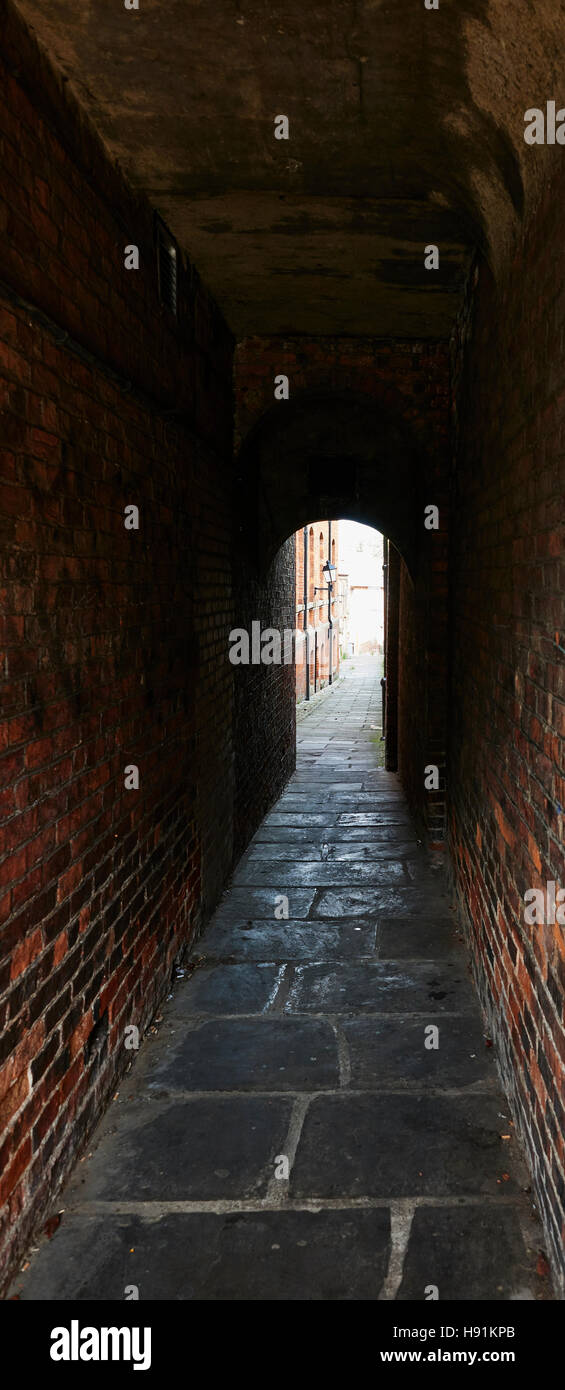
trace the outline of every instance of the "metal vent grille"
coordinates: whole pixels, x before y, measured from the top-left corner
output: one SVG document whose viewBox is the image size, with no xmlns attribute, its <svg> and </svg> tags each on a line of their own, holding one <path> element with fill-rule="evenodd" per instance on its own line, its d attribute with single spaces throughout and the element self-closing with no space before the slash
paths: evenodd
<svg viewBox="0 0 565 1390">
<path fill-rule="evenodd" d="M 177 312 L 177 252 L 174 243 L 159 229 L 158 236 L 158 263 L 159 293 L 161 302 L 176 316 Z"/>
</svg>

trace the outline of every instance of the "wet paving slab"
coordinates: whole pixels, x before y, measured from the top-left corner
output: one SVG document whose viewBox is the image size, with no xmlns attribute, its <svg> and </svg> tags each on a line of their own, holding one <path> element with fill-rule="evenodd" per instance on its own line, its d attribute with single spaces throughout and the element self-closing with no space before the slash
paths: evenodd
<svg viewBox="0 0 565 1390">
<path fill-rule="evenodd" d="M 168 1054 L 153 1070 L 152 1090 L 181 1091 L 245 1090 L 268 1091 L 316 1091 L 339 1085 L 339 1064 L 336 1038 L 330 1023 L 326 1020 L 298 1018 L 219 1018 L 201 1023 L 175 1045 L 169 1045 Z"/>
<path fill-rule="evenodd" d="M 473 1197 L 484 1194 L 496 1199 L 503 1184 L 505 1196 L 518 1195 L 528 1183 L 527 1172 L 516 1152 L 510 1156 L 508 1143 L 503 1139 L 498 1096 L 490 1094 L 470 1095 L 466 1090 L 447 1095 L 403 1094 L 344 1094 L 313 1098 L 307 1112 L 290 1180 L 291 1194 L 333 1198 L 339 1195 L 394 1197 L 450 1196 Z"/>
<path fill-rule="evenodd" d="M 531 1269 L 526 1255 L 525 1240 L 518 1211 L 509 1207 L 498 1210 L 478 1205 L 470 1207 L 418 1207 L 414 1213 L 404 1262 L 402 1279 L 396 1296 L 399 1301 L 421 1300 L 423 1289 L 430 1286 L 439 1291 L 466 1286 L 469 1301 L 512 1301 L 531 1298 Z"/>
<path fill-rule="evenodd" d="M 121 1213 L 97 1215 L 73 1214 L 55 1235 L 50 1250 L 58 1252 L 56 1261 L 35 1260 L 28 1275 L 24 1297 L 48 1300 L 122 1301 L 133 1285 L 143 1301 L 344 1301 L 377 1299 L 383 1286 L 390 1257 L 390 1212 L 385 1208 L 361 1210 L 299 1211 L 281 1209 L 216 1213 L 151 1210 L 151 1215 Z"/>
<path fill-rule="evenodd" d="M 431 883 L 426 894 L 416 885 L 405 888 L 372 887 L 317 890 L 308 915 L 314 920 L 322 919 L 329 920 L 347 918 L 372 914 L 378 922 L 379 916 L 394 913 L 417 916 L 424 910 L 436 907 L 438 919 L 449 920 L 437 883 Z"/>
<path fill-rule="evenodd" d="M 239 883 L 258 886 L 275 882 L 279 885 L 293 887 L 309 885 L 315 887 L 366 884 L 370 885 L 409 884 L 409 876 L 402 862 L 392 861 L 386 862 L 376 861 L 335 862 L 328 859 L 318 862 L 258 862 L 252 859 L 239 872 Z"/>
<path fill-rule="evenodd" d="M 263 920 L 255 920 L 247 923 L 224 928 L 214 926 L 202 944 L 206 960 L 248 960 L 282 962 L 287 961 L 349 959 L 353 956 L 368 955 L 374 951 L 377 931 L 376 922 L 362 920 L 345 923 L 313 923 L 296 920 L 272 924 Z"/>
<path fill-rule="evenodd" d="M 191 979 L 190 989 L 178 989 L 167 1012 L 168 1021 L 180 1019 L 183 1025 L 199 1017 L 230 1015 L 254 1015 L 263 1013 L 268 1010 L 278 991 L 281 975 L 281 967 L 274 962 L 219 964 L 199 968 Z"/>
<path fill-rule="evenodd" d="M 288 1132 L 292 1101 L 272 1096 L 234 1095 L 160 1100 L 141 1098 L 121 1106 L 119 1128 L 104 1135 L 89 1165 L 81 1196 L 82 1201 L 121 1201 L 131 1196 L 131 1171 L 135 1169 L 138 1201 L 204 1200 L 265 1197 L 273 1174 L 272 1155 L 279 1152 Z"/>
<path fill-rule="evenodd" d="M 365 828 L 357 827 L 344 829 L 333 825 L 326 835 L 322 834 L 316 829 L 313 836 L 311 828 L 304 826 L 274 826 L 269 822 L 263 822 L 253 839 L 252 846 L 258 843 L 311 843 L 314 837 L 322 843 L 342 843 L 353 846 L 355 842 L 367 843 L 367 833 Z M 371 841 L 375 846 L 409 842 L 415 845 L 420 843 L 412 826 L 380 825 L 371 829 Z"/>
<path fill-rule="evenodd" d="M 214 918 L 214 924 L 235 923 L 246 920 L 261 919 L 271 922 L 283 916 L 307 919 L 314 902 L 316 890 L 293 887 L 286 897 L 286 904 L 281 902 L 281 887 L 278 882 L 270 887 L 253 887 L 241 886 L 236 882 L 230 892 L 223 898 Z M 281 872 L 285 871 L 281 864 Z"/>
<path fill-rule="evenodd" d="M 463 934 L 452 916 L 447 919 L 434 912 L 410 917 L 394 916 L 379 914 L 376 935 L 376 951 L 379 958 L 394 961 L 421 959 L 442 962 L 453 956 L 459 961 L 464 960 L 465 970 L 469 970 L 468 954 L 463 949 Z"/>
<path fill-rule="evenodd" d="M 287 860 L 298 863 L 317 862 L 329 862 L 353 860 L 357 863 L 377 861 L 384 863 L 397 860 L 403 862 L 408 858 L 414 858 L 418 853 L 418 846 L 413 842 L 407 841 L 392 845 L 361 842 L 357 845 L 352 845 L 347 842 L 303 842 L 297 844 L 286 840 L 282 843 L 259 841 L 253 844 L 245 857 L 246 868 L 250 862 L 263 861 Z"/>
<path fill-rule="evenodd" d="M 412 1014 L 355 1018 L 344 1018 L 341 1025 L 348 1057 L 350 1085 L 355 1090 L 404 1089 L 408 1090 L 481 1089 L 498 1089 L 498 1082 L 492 1049 L 486 1048 L 483 1025 L 478 1013 L 455 1016 L 431 1012 L 417 1018 Z"/>
<path fill-rule="evenodd" d="M 274 827 L 281 828 L 293 826 L 300 828 L 315 826 L 319 827 L 360 826 L 365 828 L 401 826 L 410 829 L 411 825 L 410 817 L 401 809 L 360 813 L 341 811 L 338 804 L 330 802 L 327 809 L 307 810 L 301 808 L 271 812 L 266 818 L 265 825 L 269 828 Z"/>
<path fill-rule="evenodd" d="M 133 1284 L 142 1299 L 193 1301 L 425 1300 L 432 1284 L 442 1300 L 538 1299 L 552 1296 L 536 1262 L 544 1238 L 532 1211 L 529 1180 L 472 984 L 463 933 L 408 813 L 398 778 L 382 768 L 379 668 L 369 658 L 298 717 L 298 772 L 255 834 L 204 934 L 196 942 L 157 1024 L 148 1034 L 54 1209 L 64 1216 L 50 1241 L 42 1239 L 11 1291 L 19 1299 L 123 1301 Z"/>
<path fill-rule="evenodd" d="M 365 961 L 352 963 L 348 962 L 332 966 L 316 964 L 295 967 L 291 986 L 285 1006 L 287 1011 L 313 1013 L 383 1012 L 388 1014 L 406 1010 L 420 1013 L 466 1011 L 478 1015 L 478 1008 L 469 979 L 459 965 L 452 962 L 416 962 L 403 966 L 391 962 Z"/>
</svg>

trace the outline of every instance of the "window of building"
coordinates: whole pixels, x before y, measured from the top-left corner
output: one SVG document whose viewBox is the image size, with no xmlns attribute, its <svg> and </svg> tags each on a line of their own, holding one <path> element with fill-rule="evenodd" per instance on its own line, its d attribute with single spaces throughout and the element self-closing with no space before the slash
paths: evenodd
<svg viewBox="0 0 565 1390">
<path fill-rule="evenodd" d="M 314 541 L 314 533 L 313 528 L 310 528 L 308 540 L 308 561 L 309 573 L 308 577 L 309 591 L 309 602 L 313 602 L 314 598 L 315 570 Z"/>
</svg>

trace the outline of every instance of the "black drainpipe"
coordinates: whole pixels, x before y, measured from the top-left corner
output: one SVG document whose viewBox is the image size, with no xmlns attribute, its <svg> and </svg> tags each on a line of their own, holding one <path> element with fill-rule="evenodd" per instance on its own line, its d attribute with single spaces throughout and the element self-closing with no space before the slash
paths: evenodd
<svg viewBox="0 0 565 1390">
<path fill-rule="evenodd" d="M 330 573 L 330 581 L 328 584 L 328 625 L 329 647 L 328 684 L 332 684 L 333 629 L 332 612 L 332 593 L 331 570 Z M 328 562 L 331 566 L 332 558 L 331 554 L 332 534 L 332 525 L 331 520 L 328 523 Z"/>
<path fill-rule="evenodd" d="M 304 649 L 306 666 L 305 677 L 306 682 L 305 691 L 305 696 L 306 700 L 310 700 L 309 656 L 308 615 L 308 529 L 306 525 L 303 530 L 303 628 L 305 635 L 305 645 Z"/>
</svg>

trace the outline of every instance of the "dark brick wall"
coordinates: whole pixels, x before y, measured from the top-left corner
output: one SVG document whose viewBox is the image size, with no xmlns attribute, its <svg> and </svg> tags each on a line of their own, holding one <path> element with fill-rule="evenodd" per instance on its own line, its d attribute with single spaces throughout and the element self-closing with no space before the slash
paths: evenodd
<svg viewBox="0 0 565 1390">
<path fill-rule="evenodd" d="M 385 700 L 386 704 L 385 723 L 385 763 L 387 770 L 398 772 L 398 711 L 399 641 L 400 591 L 400 568 L 403 563 L 401 556 L 395 546 L 387 539 L 385 543 L 387 568 L 386 575 L 385 606 Z"/>
<path fill-rule="evenodd" d="M 398 769 L 412 810 L 423 824 L 424 772 L 427 734 L 426 721 L 428 702 L 426 648 L 423 640 L 426 630 L 426 613 L 422 609 L 422 598 L 419 584 L 416 588 L 404 562 L 400 558 L 398 582 L 398 711 L 397 715 Z"/>
<path fill-rule="evenodd" d="M 436 574 L 437 558 L 447 541 L 447 530 L 429 535 L 429 559 L 424 558 L 419 572 L 412 578 L 404 561 L 392 545 L 389 550 L 390 581 L 387 680 L 387 767 L 399 772 L 412 814 L 425 841 L 440 863 L 445 850 L 446 798 L 445 781 L 447 709 L 446 630 L 447 575 L 443 573 L 443 584 L 438 586 Z M 426 779 L 432 766 L 438 769 L 439 785 L 437 789 L 426 788 Z M 440 508 L 440 523 L 446 527 L 446 509 Z"/>
<path fill-rule="evenodd" d="M 526 924 L 524 894 L 551 881 L 565 887 L 563 844 L 565 698 L 563 525 L 565 398 L 563 358 L 565 249 L 560 215 L 565 185 L 561 177 L 530 227 L 507 282 L 496 287 L 486 267 L 481 265 L 474 310 L 463 317 L 454 354 L 454 380 L 458 384 L 457 461 L 453 484 L 451 737 L 449 769 L 450 841 L 458 897 L 468 928 L 477 980 L 514 1113 L 528 1151 L 538 1199 L 559 1268 L 563 1266 L 565 1191 L 564 1029 L 565 929 L 561 924 Z"/>
<path fill-rule="evenodd" d="M 127 1024 L 143 1031 L 168 987 L 175 959 L 218 894 L 232 859 L 232 674 L 225 655 L 233 614 L 231 579 L 231 340 L 209 296 L 189 264 L 180 268 L 178 322 L 158 303 L 151 209 L 131 194 L 28 37 L 7 10 L 2 17 L 2 50 L 7 56 L 0 110 L 1 201 L 0 388 L 1 483 L 0 488 L 3 710 L 1 761 L 0 977 L 1 1243 L 17 1255 L 58 1183 L 62 1180 L 131 1056 L 124 1047 Z M 123 247 L 134 241 L 141 249 L 141 271 L 123 269 Z M 124 506 L 140 507 L 140 531 L 124 529 Z M 139 765 L 140 789 L 124 789 L 124 767 Z M 26 72 L 25 91 L 10 69 Z"/>
<path fill-rule="evenodd" d="M 400 342 L 391 340 L 334 338 L 325 336 L 314 338 L 249 338 L 237 344 L 235 360 L 236 446 L 240 443 L 251 428 L 274 403 L 274 377 L 282 372 L 289 376 L 291 399 L 302 391 L 349 391 L 390 404 L 395 411 L 400 405 L 403 420 L 421 437 L 423 445 L 440 459 L 445 471 L 449 437 L 449 350 L 445 343 Z M 279 401 L 280 408 L 283 412 L 286 404 Z"/>
<path fill-rule="evenodd" d="M 234 725 L 235 771 L 234 847 L 236 858 L 241 854 L 261 820 L 280 793 L 295 767 L 296 704 L 295 685 L 295 665 L 281 664 L 234 665 Z M 295 561 L 294 537 L 290 537 L 280 550 L 265 576 L 256 576 L 242 558 L 236 564 L 234 589 L 236 596 L 234 627 L 246 629 L 250 634 L 252 621 L 260 621 L 261 629 L 274 628 L 281 632 L 294 629 Z"/>
<path fill-rule="evenodd" d="M 448 507 L 445 501 L 446 482 L 438 482 L 429 495 L 439 507 L 439 531 L 426 533 L 426 546 L 420 569 L 413 580 L 402 558 L 400 562 L 398 672 L 398 768 L 412 812 L 420 826 L 430 849 L 441 856 L 445 849 L 446 817 L 446 748 L 449 714 L 447 693 L 448 613 Z M 436 789 L 425 784 L 431 768 L 437 768 L 439 785 Z"/>
</svg>

